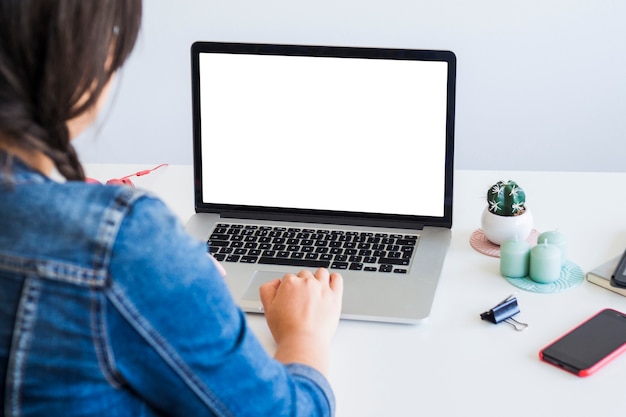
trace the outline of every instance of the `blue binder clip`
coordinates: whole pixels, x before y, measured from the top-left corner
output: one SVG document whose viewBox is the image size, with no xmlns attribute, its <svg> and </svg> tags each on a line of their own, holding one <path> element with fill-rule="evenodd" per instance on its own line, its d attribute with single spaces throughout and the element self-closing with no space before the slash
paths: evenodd
<svg viewBox="0 0 626 417">
<path fill-rule="evenodd" d="M 512 326 L 516 331 L 521 331 L 527 328 L 528 324 L 520 322 L 512 318 L 512 317 L 520 312 L 516 297 L 511 295 L 491 309 L 481 314 L 480 316 L 482 320 L 486 320 L 496 324 L 504 322 Z"/>
</svg>

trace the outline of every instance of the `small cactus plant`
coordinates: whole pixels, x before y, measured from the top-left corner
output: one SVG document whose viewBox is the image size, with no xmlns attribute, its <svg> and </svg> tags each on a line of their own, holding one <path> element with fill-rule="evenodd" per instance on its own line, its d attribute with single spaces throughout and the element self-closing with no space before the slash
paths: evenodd
<svg viewBox="0 0 626 417">
<path fill-rule="evenodd" d="M 516 182 L 508 180 L 510 181 L 499 181 L 487 190 L 488 210 L 492 213 L 501 216 L 515 216 L 523 214 L 526 210 L 525 205 L 525 192 Z"/>
</svg>

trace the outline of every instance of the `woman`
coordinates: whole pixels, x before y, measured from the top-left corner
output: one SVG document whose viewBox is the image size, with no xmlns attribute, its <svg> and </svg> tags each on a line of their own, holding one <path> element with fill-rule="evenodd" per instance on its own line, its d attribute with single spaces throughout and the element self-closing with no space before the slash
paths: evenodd
<svg viewBox="0 0 626 417">
<path fill-rule="evenodd" d="M 6 416 L 164 416 L 232 416 L 333 415 L 334 397 L 326 379 L 331 339 L 338 323 L 343 285 L 341 276 L 324 270 L 286 275 L 261 287 L 261 296 L 269 326 L 276 341 L 275 358 L 270 358 L 246 325 L 244 314 L 235 306 L 221 278 L 219 267 L 207 256 L 205 243 L 193 241 L 166 207 L 154 197 L 127 187 L 87 184 L 71 141 L 93 122 L 105 100 L 110 82 L 131 52 L 139 31 L 141 16 L 141 0 L 0 0 L 0 393 L 0 406 Z"/>
</svg>

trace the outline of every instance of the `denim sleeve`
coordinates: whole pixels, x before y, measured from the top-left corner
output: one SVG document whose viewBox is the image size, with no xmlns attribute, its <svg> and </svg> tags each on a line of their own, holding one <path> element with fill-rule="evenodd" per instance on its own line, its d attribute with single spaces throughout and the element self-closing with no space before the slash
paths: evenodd
<svg viewBox="0 0 626 417">
<path fill-rule="evenodd" d="M 270 357 L 247 326 L 245 314 L 235 305 L 219 272 L 206 254 L 206 245 L 189 237 L 179 222 L 160 201 L 147 197 L 136 201 L 121 225 L 110 261 L 111 280 L 105 304 L 106 336 L 108 348 L 104 349 L 113 377 L 120 382 L 120 386 L 131 391 L 160 413 L 175 416 L 327 416 L 334 415 L 334 396 L 326 379 L 314 369 L 302 364 L 284 365 Z"/>
</svg>

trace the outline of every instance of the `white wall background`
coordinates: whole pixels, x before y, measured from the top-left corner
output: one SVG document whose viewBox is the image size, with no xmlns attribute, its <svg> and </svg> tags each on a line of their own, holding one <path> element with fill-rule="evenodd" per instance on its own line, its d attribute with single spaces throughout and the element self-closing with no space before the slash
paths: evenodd
<svg viewBox="0 0 626 417">
<path fill-rule="evenodd" d="M 88 132 L 75 142 L 84 162 L 156 163 L 188 164 L 192 162 L 191 143 L 190 44 L 197 40 L 370 46 L 453 50 L 458 58 L 456 144 L 456 167 L 462 169 L 626 171 L 626 2 L 618 0 L 228 0 L 144 0 L 144 17 L 141 37 L 133 55 L 125 67 L 101 126 Z"/>
</svg>

